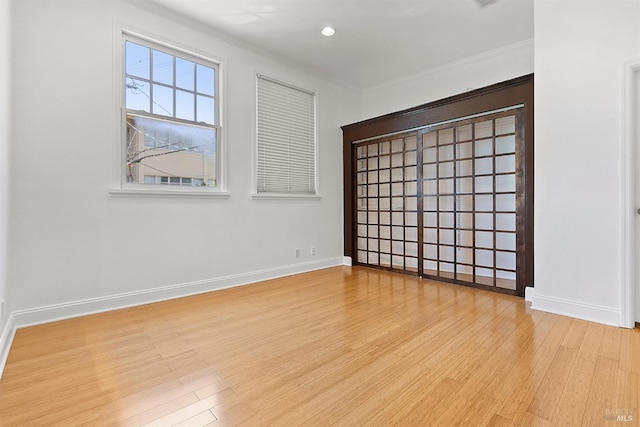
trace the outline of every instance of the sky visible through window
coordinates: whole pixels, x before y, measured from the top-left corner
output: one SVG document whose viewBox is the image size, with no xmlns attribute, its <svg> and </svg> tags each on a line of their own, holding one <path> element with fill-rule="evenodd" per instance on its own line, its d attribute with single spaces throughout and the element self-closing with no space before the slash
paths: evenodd
<svg viewBox="0 0 640 427">
<path fill-rule="evenodd" d="M 212 125 L 216 125 L 215 96 L 215 69 L 192 61 L 171 55 L 130 41 L 126 41 L 126 109 L 141 111 L 149 113 Z"/>
</svg>

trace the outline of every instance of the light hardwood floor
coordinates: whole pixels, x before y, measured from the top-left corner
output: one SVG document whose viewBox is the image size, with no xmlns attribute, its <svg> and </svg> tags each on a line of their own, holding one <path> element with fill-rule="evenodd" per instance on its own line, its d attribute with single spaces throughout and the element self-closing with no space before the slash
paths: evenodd
<svg viewBox="0 0 640 427">
<path fill-rule="evenodd" d="M 625 330 L 528 309 L 524 299 L 365 268 L 339 267 L 207 294 L 18 330 L 0 386 L 0 426 L 11 426 L 264 425 L 408 425 L 639 425 L 640 330 Z M 619 413 L 633 416 L 633 422 L 606 421 L 606 417 Z"/>
</svg>

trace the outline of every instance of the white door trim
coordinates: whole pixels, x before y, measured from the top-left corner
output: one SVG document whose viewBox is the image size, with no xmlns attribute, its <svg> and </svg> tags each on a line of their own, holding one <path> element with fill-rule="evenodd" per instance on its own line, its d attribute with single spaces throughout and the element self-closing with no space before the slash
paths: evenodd
<svg viewBox="0 0 640 427">
<path fill-rule="evenodd" d="M 635 177 L 637 172 L 635 162 L 636 150 L 640 149 L 638 139 L 639 135 L 635 135 L 635 122 L 636 106 L 640 100 L 635 100 L 636 92 L 634 74 L 640 71 L 640 58 L 624 62 L 623 79 L 623 112 L 622 121 L 623 143 L 621 161 L 622 181 L 622 220 L 621 239 L 622 243 L 621 258 L 622 286 L 620 294 L 620 326 L 633 329 L 635 325 L 635 278 L 636 274 L 635 257 L 635 237 L 636 233 L 635 226 L 636 205 L 635 196 Z"/>
</svg>

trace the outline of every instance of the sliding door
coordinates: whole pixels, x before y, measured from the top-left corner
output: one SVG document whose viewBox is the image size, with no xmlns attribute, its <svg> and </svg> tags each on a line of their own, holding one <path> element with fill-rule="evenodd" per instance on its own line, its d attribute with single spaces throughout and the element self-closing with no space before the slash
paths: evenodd
<svg viewBox="0 0 640 427">
<path fill-rule="evenodd" d="M 423 242 L 424 254 L 421 274 L 427 277 L 512 290 L 516 289 L 518 266 L 517 238 L 524 235 L 523 222 L 517 219 L 524 214 L 524 191 L 516 191 L 522 178 L 523 142 L 521 127 L 521 110 L 516 110 L 478 117 L 462 121 L 425 128 L 419 133 L 423 154 L 422 172 L 423 186 Z"/>
<path fill-rule="evenodd" d="M 356 155 L 356 223 L 357 263 L 415 273 L 419 270 L 418 182 L 419 156 L 417 132 L 382 138 L 360 144 L 355 147 Z"/>
<path fill-rule="evenodd" d="M 525 159 L 522 108 L 518 108 L 420 128 L 415 131 L 367 140 L 353 145 L 355 177 L 355 238 L 357 250 L 356 263 L 381 268 L 398 270 L 440 280 L 505 291 L 515 291 L 523 256 L 521 243 L 524 236 L 524 186 L 522 168 Z"/>
<path fill-rule="evenodd" d="M 527 286 L 533 286 L 534 278 L 534 78 L 531 74 L 396 112 L 343 126 L 344 204 L 344 254 L 356 264 L 392 270 L 522 296 Z"/>
</svg>

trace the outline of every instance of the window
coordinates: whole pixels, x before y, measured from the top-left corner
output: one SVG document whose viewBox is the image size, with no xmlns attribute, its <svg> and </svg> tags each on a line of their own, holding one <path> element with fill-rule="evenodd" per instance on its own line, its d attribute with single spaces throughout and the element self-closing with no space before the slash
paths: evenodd
<svg viewBox="0 0 640 427">
<path fill-rule="evenodd" d="M 220 133 L 219 118 L 218 64 L 201 58 L 125 34 L 124 86 L 125 136 L 124 181 L 131 185 L 154 186 L 159 189 L 167 185 L 219 189 L 219 163 L 218 154 Z"/>
<path fill-rule="evenodd" d="M 297 88 L 260 75 L 257 79 L 257 190 L 258 194 L 265 193 L 308 195 L 316 195 L 315 95 L 313 92 Z"/>
</svg>

